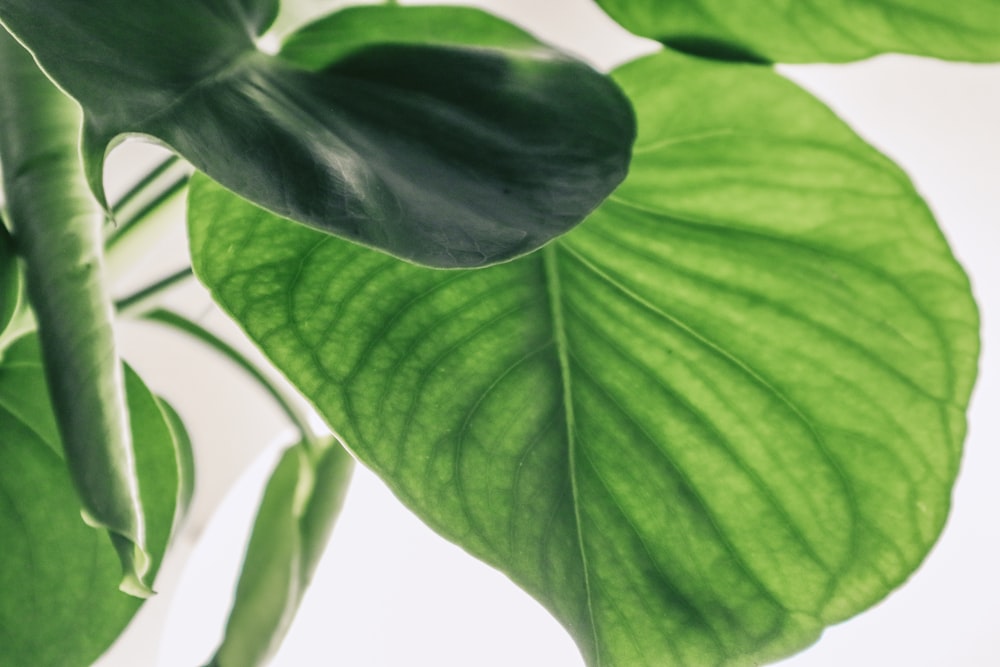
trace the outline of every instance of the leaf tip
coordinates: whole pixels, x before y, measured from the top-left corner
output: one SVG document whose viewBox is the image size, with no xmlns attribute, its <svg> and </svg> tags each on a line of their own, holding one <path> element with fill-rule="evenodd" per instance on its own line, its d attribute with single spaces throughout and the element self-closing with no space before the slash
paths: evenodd
<svg viewBox="0 0 1000 667">
<path fill-rule="evenodd" d="M 146 578 L 151 569 L 151 558 L 148 552 L 138 543 L 119 533 L 108 531 L 113 545 L 118 554 L 122 567 L 122 578 L 118 586 L 119 590 L 128 595 L 142 599 L 148 599 L 156 593 L 147 582 Z"/>
</svg>

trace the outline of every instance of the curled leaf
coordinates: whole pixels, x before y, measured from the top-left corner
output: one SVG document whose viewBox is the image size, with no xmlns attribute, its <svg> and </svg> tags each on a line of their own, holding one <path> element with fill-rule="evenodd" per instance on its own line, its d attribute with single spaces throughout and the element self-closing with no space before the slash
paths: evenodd
<svg viewBox="0 0 1000 667">
<path fill-rule="evenodd" d="M 0 98 L 0 162 L 3 168 L 3 189 L 20 254 L 24 257 L 27 295 L 37 320 L 48 384 L 68 466 L 79 494 L 84 518 L 90 525 L 107 530 L 120 556 L 123 570 L 122 589 L 136 596 L 151 594 L 146 577 L 150 564 L 145 544 L 144 514 L 139 495 L 121 364 L 115 347 L 111 300 L 104 287 L 101 260 L 101 232 L 104 216 L 87 188 L 79 161 L 78 143 L 81 115 L 75 104 L 54 86 L 35 65 L 29 54 L 7 33 L 0 30 L 0 75 L 6 90 Z"/>
</svg>

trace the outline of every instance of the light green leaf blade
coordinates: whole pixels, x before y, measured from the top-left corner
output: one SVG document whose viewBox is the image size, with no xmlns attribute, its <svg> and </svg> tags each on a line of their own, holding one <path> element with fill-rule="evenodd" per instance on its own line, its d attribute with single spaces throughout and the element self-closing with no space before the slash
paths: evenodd
<svg viewBox="0 0 1000 667">
<path fill-rule="evenodd" d="M 338 13 L 311 27 L 309 65 L 258 51 L 254 42 L 266 22 L 246 19 L 223 1 L 175 0 L 169 12 L 149 0 L 94 0 L 82 4 L 53 0 L 5 0 L 0 3 L 0 20 L 31 49 L 42 66 L 85 110 L 84 154 L 92 189 L 101 193 L 102 164 L 107 147 L 125 133 L 155 136 L 225 187 L 280 215 L 416 262 L 443 267 L 487 265 L 525 254 L 578 224 L 624 178 L 635 133 L 631 106 L 608 77 L 540 43 L 489 14 L 466 8 L 365 7 Z M 462 26 L 465 35 L 459 40 L 449 23 Z"/>
<path fill-rule="evenodd" d="M 142 601 L 116 590 L 122 572 L 106 533 L 92 530 L 80 521 L 79 502 L 61 454 L 62 446 L 47 393 L 37 337 L 22 337 L 6 350 L 0 369 L 0 533 L 4 536 L 0 568 L 0 664 L 46 667 L 86 667 L 111 645 L 140 606 Z M 147 514 L 152 576 L 161 562 L 175 517 L 178 480 L 174 440 L 154 397 L 135 374 L 129 371 L 126 378 L 132 430 L 135 435 L 137 468 Z"/>
<path fill-rule="evenodd" d="M 253 667 L 266 665 L 284 638 L 320 558 L 344 499 L 353 469 L 353 458 L 331 438 L 322 449 L 312 448 L 305 443 L 298 443 L 285 451 L 269 480 L 257 514 L 223 641 L 210 663 L 212 667 Z"/>
<path fill-rule="evenodd" d="M 121 365 L 114 342 L 112 303 L 105 289 L 101 253 L 101 230 L 104 218 L 88 189 L 80 166 L 78 144 L 82 116 L 74 102 L 57 90 L 35 65 L 29 54 L 7 33 L 0 30 L 0 79 L 4 80 L 5 94 L 0 97 L 0 160 L 3 170 L 2 187 L 19 252 L 24 259 L 26 292 L 37 321 L 49 387 L 70 472 L 77 487 L 86 520 L 95 527 L 108 530 L 122 560 L 122 589 L 141 596 L 150 594 L 146 574 L 150 562 L 145 542 L 144 513 L 138 492 Z"/>
<path fill-rule="evenodd" d="M 977 315 L 967 281 L 906 175 L 853 134 L 823 105 L 766 67 L 712 63 L 665 52 L 626 67 L 616 75 L 636 104 L 640 131 L 631 175 L 610 200 L 573 234 L 524 259 L 480 271 L 442 272 L 414 267 L 302 230 L 290 233 L 268 214 L 238 202 L 201 178 L 192 183 L 189 218 L 195 270 L 216 298 L 325 416 L 355 454 L 435 529 L 506 573 L 562 619 L 591 665 L 753 665 L 801 649 L 827 626 L 874 604 L 914 571 L 944 524 L 964 433 L 964 411 L 977 365 Z"/>
<path fill-rule="evenodd" d="M 614 19 L 631 32 L 660 41 L 676 49 L 713 58 L 791 63 L 852 61 L 890 52 L 894 52 L 963 61 L 990 62 L 1000 60 L 1000 5 L 992 0 L 957 0 L 947 3 L 931 0 L 729 0 L 597 0 L 598 4 Z"/>
</svg>

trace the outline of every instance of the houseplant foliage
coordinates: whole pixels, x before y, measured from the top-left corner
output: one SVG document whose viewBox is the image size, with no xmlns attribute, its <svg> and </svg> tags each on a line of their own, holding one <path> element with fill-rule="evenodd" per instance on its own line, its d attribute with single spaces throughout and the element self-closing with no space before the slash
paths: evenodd
<svg viewBox="0 0 1000 667">
<path fill-rule="evenodd" d="M 627 29 L 665 43 L 664 50 L 603 75 L 490 14 L 467 8 L 382 5 L 343 9 L 287 35 L 274 55 L 256 46 L 280 10 L 273 0 L 195 2 L 0 0 L 0 64 L 5 88 L 0 110 L 5 225 L 0 228 L 0 452 L 6 498 L 0 520 L 19 550 L 0 566 L 0 617 L 18 640 L 0 642 L 0 664 L 87 664 L 113 640 L 140 602 L 114 589 L 145 593 L 190 489 L 190 452 L 180 419 L 117 360 L 112 329 L 114 313 L 100 276 L 104 153 L 126 134 L 145 134 L 171 147 L 197 169 L 187 196 L 193 269 L 215 298 L 338 434 L 336 439 L 316 436 L 261 371 L 196 323 L 130 298 L 120 308 L 184 331 L 237 361 L 283 405 L 303 433 L 277 466 L 264 496 L 224 640 L 211 665 L 266 664 L 289 623 L 344 497 L 353 453 L 434 529 L 507 574 L 564 623 L 589 665 L 752 665 L 793 653 L 815 640 L 823 628 L 875 604 L 914 571 L 941 531 L 957 469 L 978 350 L 977 314 L 965 277 L 908 178 L 812 97 L 776 74 L 767 62 L 840 62 L 890 51 L 985 61 L 997 59 L 996 6 L 975 0 L 952 3 L 947 17 L 931 1 L 879 2 L 828 4 L 781 10 L 693 0 L 602 0 L 598 3 Z M 70 634 L 68 616 L 94 607 L 108 610 Z M 799 25 L 837 26 L 805 42 Z M 143 224 L 136 214 L 108 239 Z M 98 531 L 75 521 L 80 506 Z M 28 618 L 24 599 L 43 601 Z M 86 548 L 95 560 L 66 559 Z"/>
</svg>

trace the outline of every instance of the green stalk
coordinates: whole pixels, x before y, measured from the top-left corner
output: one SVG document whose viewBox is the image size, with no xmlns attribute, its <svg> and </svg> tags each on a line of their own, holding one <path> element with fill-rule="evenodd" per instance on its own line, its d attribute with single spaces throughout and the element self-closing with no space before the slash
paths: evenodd
<svg viewBox="0 0 1000 667">
<path fill-rule="evenodd" d="M 147 192 L 150 187 L 164 174 L 180 161 L 179 157 L 175 155 L 170 155 L 159 163 L 132 186 L 113 204 L 112 209 L 115 219 L 120 221 L 120 213 L 124 210 L 134 201 Z"/>
<path fill-rule="evenodd" d="M 80 497 L 85 520 L 92 525 L 107 530 L 123 564 L 122 590 L 141 597 L 152 593 L 145 579 L 150 560 L 145 545 L 145 523 L 140 500 L 125 399 L 123 374 L 112 331 L 113 308 L 103 285 L 101 244 L 104 215 L 87 188 L 79 157 L 80 113 L 77 106 L 50 83 L 21 45 L 0 28 L 0 78 L 4 88 L 0 100 L 0 161 L 3 167 L 3 188 L 19 254 L 24 258 L 27 295 L 36 315 L 48 385 L 70 474 Z"/>
<path fill-rule="evenodd" d="M 116 225 L 105 243 L 108 252 L 144 220 L 154 213 L 163 205 L 168 202 L 186 186 L 190 176 L 186 173 L 172 179 L 163 189 L 148 202 L 132 213 L 119 216 L 119 212 L 127 210 L 125 206 L 115 207 L 115 221 Z M 148 188 L 155 184 L 155 179 L 148 182 L 144 179 L 138 185 Z M 130 201 L 143 193 L 137 192 L 130 192 L 131 196 Z"/>
<path fill-rule="evenodd" d="M 141 315 L 144 319 L 166 325 L 190 335 L 228 358 L 253 378 L 273 399 L 289 420 L 298 430 L 303 441 L 310 450 L 323 449 L 327 447 L 315 434 L 304 411 L 296 405 L 296 401 L 286 396 L 285 391 L 262 372 L 240 352 L 211 332 L 194 322 L 170 310 L 159 308 Z"/>
<path fill-rule="evenodd" d="M 194 276 L 190 265 L 171 274 L 116 301 L 115 307 L 119 315 L 128 316 L 145 313 L 151 310 L 150 304 L 158 300 L 161 294 L 176 285 Z"/>
</svg>

